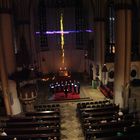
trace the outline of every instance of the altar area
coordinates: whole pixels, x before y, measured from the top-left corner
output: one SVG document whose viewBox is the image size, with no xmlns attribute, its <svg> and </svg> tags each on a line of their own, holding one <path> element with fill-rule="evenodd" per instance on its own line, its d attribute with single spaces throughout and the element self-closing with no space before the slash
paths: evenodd
<svg viewBox="0 0 140 140">
<path fill-rule="evenodd" d="M 67 69 L 65 67 L 64 69 L 60 68 L 59 72 L 58 70 L 58 75 L 61 77 L 65 76 L 63 77 L 69 77 L 70 75 Z"/>
<path fill-rule="evenodd" d="M 49 87 L 49 94 L 52 96 L 48 99 L 51 100 L 64 100 L 75 99 L 79 99 L 80 97 L 80 82 L 76 79 L 73 78 L 70 74 L 70 72 L 65 69 L 61 69 L 58 71 L 58 75 L 53 78 L 53 80 L 51 80 L 48 89 Z"/>
</svg>

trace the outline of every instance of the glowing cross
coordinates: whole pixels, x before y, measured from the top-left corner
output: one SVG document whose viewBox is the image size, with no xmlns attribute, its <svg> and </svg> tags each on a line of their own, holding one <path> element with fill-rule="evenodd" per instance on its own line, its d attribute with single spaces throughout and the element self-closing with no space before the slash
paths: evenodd
<svg viewBox="0 0 140 140">
<path fill-rule="evenodd" d="M 64 36 L 63 23 L 63 13 L 61 13 L 60 21 L 60 25 L 61 35 L 61 53 L 62 61 L 61 59 L 62 65 L 63 68 L 64 66 Z"/>
</svg>

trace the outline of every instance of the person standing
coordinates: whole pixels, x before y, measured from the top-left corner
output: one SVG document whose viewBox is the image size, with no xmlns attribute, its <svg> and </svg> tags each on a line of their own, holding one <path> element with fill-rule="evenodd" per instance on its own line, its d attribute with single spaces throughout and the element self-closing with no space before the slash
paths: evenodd
<svg viewBox="0 0 140 140">
<path fill-rule="evenodd" d="M 77 81 L 77 86 L 78 94 L 80 94 L 80 83 L 81 82 Z"/>
<path fill-rule="evenodd" d="M 65 99 L 66 98 L 68 97 L 68 89 L 66 85 L 64 88 Z"/>
</svg>

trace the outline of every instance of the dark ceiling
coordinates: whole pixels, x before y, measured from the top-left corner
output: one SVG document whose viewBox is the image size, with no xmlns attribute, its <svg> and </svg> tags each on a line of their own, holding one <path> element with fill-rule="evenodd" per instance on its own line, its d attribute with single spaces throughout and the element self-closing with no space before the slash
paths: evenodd
<svg viewBox="0 0 140 140">
<path fill-rule="evenodd" d="M 61 8 L 66 7 L 75 7 L 76 5 L 80 5 L 80 4 L 82 0 L 44 0 L 46 3 L 46 7 L 54 8 L 58 8 L 61 7 L 59 8 L 63 7 Z"/>
</svg>

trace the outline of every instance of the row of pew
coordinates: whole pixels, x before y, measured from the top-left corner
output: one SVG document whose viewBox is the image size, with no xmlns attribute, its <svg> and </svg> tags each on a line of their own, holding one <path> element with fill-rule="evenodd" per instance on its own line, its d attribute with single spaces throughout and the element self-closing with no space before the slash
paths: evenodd
<svg viewBox="0 0 140 140">
<path fill-rule="evenodd" d="M 11 140 L 15 138 L 18 140 L 60 140 L 61 134 L 60 130 L 61 128 L 61 122 L 60 111 L 60 107 L 58 104 L 56 104 L 51 105 L 41 105 L 35 106 L 36 111 L 32 112 L 28 112 L 24 113 L 24 115 L 16 117 L 9 117 L 8 119 L 0 121 L 2 122 L 2 127 L 4 130 L 5 133 L 6 131 L 7 136 L 0 136 L 0 140 Z M 39 109 L 43 107 L 43 111 Z M 48 111 L 48 107 L 50 107 L 49 109 Z"/>
<path fill-rule="evenodd" d="M 99 88 L 100 90 L 106 98 L 114 99 L 113 98 L 113 90 L 107 86 L 105 85 L 101 85 Z"/>
<path fill-rule="evenodd" d="M 34 108 L 36 111 L 44 111 L 49 110 L 47 111 L 51 110 L 49 111 L 59 110 L 60 108 L 60 104 L 42 104 L 38 105 L 35 105 Z"/>
<path fill-rule="evenodd" d="M 78 103 L 77 106 L 77 115 L 79 118 L 84 135 L 85 139 L 86 140 L 91 140 L 95 139 L 100 140 L 122 140 L 120 139 L 129 140 L 138 140 L 140 136 L 139 131 L 140 133 L 140 126 L 139 119 L 133 116 L 136 116 L 132 114 L 129 114 L 128 112 L 120 110 L 119 106 L 110 102 L 110 100 L 104 100 L 102 101 L 90 102 L 86 102 Z"/>
</svg>

